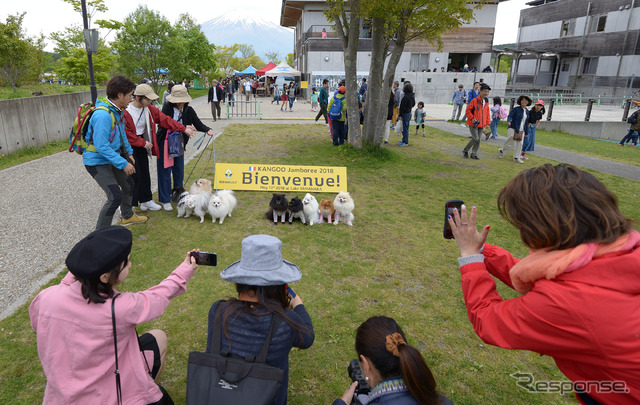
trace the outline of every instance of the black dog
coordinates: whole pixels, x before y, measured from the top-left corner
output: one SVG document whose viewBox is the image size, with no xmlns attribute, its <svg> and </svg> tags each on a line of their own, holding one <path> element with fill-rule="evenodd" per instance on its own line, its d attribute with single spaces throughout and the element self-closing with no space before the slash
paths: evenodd
<svg viewBox="0 0 640 405">
<path fill-rule="evenodd" d="M 295 197 L 290 200 L 288 208 L 289 218 L 289 223 L 292 223 L 293 219 L 298 218 L 305 224 L 306 222 L 303 210 L 303 204 L 301 198 Z"/>
<path fill-rule="evenodd" d="M 280 217 L 282 223 L 285 223 L 285 219 L 288 207 L 288 201 L 284 194 L 278 194 L 274 193 L 269 205 L 271 208 L 266 214 L 267 218 L 272 220 L 276 225 L 278 221 L 278 217 Z"/>
</svg>

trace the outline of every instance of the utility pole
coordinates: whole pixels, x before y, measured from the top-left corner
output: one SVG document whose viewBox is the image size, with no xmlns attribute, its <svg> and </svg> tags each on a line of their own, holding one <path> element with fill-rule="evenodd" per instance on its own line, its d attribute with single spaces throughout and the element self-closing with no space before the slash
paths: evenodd
<svg viewBox="0 0 640 405">
<path fill-rule="evenodd" d="M 85 44 L 87 53 L 88 65 L 89 72 L 91 85 L 90 86 L 91 96 L 91 100 L 94 105 L 96 103 L 97 95 L 97 89 L 95 83 L 94 71 L 93 66 L 92 57 L 92 53 L 97 51 L 97 30 L 89 30 L 86 4 L 86 0 L 81 0 L 82 12 L 84 31 Z M 90 31 L 95 31 L 92 41 L 92 32 Z"/>
</svg>

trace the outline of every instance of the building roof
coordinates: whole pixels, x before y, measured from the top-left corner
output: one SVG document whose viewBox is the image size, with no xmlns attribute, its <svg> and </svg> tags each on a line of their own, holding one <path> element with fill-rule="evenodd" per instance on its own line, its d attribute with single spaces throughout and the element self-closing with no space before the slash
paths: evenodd
<svg viewBox="0 0 640 405">
<path fill-rule="evenodd" d="M 560 0 L 534 0 L 527 3 L 526 4 L 526 5 L 531 6 L 537 6 L 545 4 L 555 2 Z"/>
</svg>

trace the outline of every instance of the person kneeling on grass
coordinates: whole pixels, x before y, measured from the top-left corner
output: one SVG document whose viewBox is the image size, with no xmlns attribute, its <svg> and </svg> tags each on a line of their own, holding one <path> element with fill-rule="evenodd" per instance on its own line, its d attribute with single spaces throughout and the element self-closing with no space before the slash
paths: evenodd
<svg viewBox="0 0 640 405">
<path fill-rule="evenodd" d="M 452 405 L 451 401 L 437 392 L 435 379 L 420 352 L 406 342 L 406 336 L 394 319 L 382 316 L 370 317 L 356 331 L 355 346 L 362 374 L 368 384 L 372 388 L 366 399 L 359 395 L 356 403 L 402 405 Z M 354 393 L 358 385 L 356 380 L 347 390 L 341 398 L 334 401 L 332 405 L 350 405 L 354 397 Z"/>
<path fill-rule="evenodd" d="M 553 357 L 560 370 L 573 382 L 598 382 L 593 385 L 575 384 L 575 395 L 584 404 L 640 404 L 640 233 L 633 229 L 631 220 L 625 217 L 618 207 L 617 198 L 594 176 L 573 166 L 545 164 L 519 173 L 497 194 L 498 210 L 504 218 L 518 229 L 521 239 L 531 253 L 519 260 L 502 248 L 486 243 L 489 232 L 488 224 L 479 233 L 476 227 L 477 209 L 473 207 L 469 217 L 465 206 L 448 219 L 461 256 L 458 260 L 462 277 L 462 288 L 469 318 L 478 336 L 485 342 L 502 348 L 528 350 Z M 520 293 L 520 297 L 504 300 L 497 291 L 494 276 Z"/>
<path fill-rule="evenodd" d="M 60 284 L 47 288 L 39 293 L 29 307 L 31 325 L 36 332 L 38 353 L 47 381 L 43 400 L 44 404 L 114 404 L 118 403 L 131 404 L 173 403 L 168 395 L 155 381 L 163 365 L 168 343 L 166 334 L 160 330 L 152 330 L 137 338 L 136 325 L 160 317 L 173 298 L 183 293 L 198 265 L 188 252 L 183 262 L 161 283 L 144 291 L 132 293 L 119 293 L 113 287 L 126 279 L 132 266 L 130 256 L 132 236 L 129 230 L 120 226 L 111 226 L 92 232 L 73 247 L 66 259 L 66 265 L 69 271 Z"/>
</svg>

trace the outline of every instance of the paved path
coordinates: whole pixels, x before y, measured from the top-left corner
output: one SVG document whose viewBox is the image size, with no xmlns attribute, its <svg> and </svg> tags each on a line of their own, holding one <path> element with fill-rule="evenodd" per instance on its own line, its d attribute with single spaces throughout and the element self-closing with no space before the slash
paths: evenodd
<svg viewBox="0 0 640 405">
<path fill-rule="evenodd" d="M 85 171 L 81 157 L 65 151 L 0 171 L 0 204 L 3 208 L 3 213 L 0 217 L 0 227 L 3 231 L 3 236 L 0 240 L 0 319 L 7 317 L 23 304 L 44 284 L 64 269 L 64 260 L 72 246 L 94 228 L 99 209 L 104 202 L 104 193 Z M 211 125 L 217 137 L 229 123 L 257 123 L 266 124 L 282 122 L 313 123 L 316 114 L 310 111 L 310 105 L 300 101 L 295 103 L 293 112 L 281 112 L 279 106 L 261 98 L 263 120 L 247 119 L 219 120 L 212 124 L 210 108 L 202 96 L 191 103 L 205 124 Z M 578 165 L 640 181 L 640 169 L 633 166 L 618 164 L 573 153 L 537 146 L 536 154 L 560 161 Z M 430 121 L 429 125 L 467 137 L 468 130 L 457 125 L 441 121 Z M 187 159 L 192 158 L 198 151 L 191 145 L 187 150 Z M 156 188 L 155 161 L 151 165 L 153 188 Z M 491 152 L 484 141 L 481 147 L 481 156 Z M 444 106 L 427 110 L 446 112 Z M 502 140 L 488 142 L 497 148 Z"/>
</svg>

